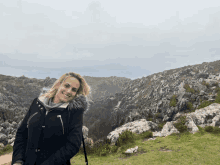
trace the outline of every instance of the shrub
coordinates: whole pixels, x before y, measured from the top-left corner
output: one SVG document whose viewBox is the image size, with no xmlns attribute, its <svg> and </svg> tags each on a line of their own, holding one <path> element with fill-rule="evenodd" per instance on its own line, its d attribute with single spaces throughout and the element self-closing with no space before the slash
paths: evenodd
<svg viewBox="0 0 220 165">
<path fill-rule="evenodd" d="M 218 127 L 214 127 L 213 132 L 215 134 L 220 134 L 220 128 Z"/>
<path fill-rule="evenodd" d="M 128 143 L 129 142 L 134 142 L 134 137 L 133 133 L 129 130 L 125 129 L 127 130 L 125 131 L 121 134 L 119 134 L 119 137 L 116 142 L 115 145 L 119 147 L 123 145 L 124 144 Z"/>
<path fill-rule="evenodd" d="M 214 103 L 220 103 L 220 88 L 219 88 L 215 91 L 217 91 L 217 95 L 215 99 Z"/>
<path fill-rule="evenodd" d="M 203 101 L 198 107 L 198 109 L 206 107 L 212 104 L 210 101 Z"/>
<path fill-rule="evenodd" d="M 8 144 L 1 150 L 0 151 L 0 155 L 2 155 L 9 152 L 13 151 L 13 146 L 12 146 L 9 144 Z"/>
<path fill-rule="evenodd" d="M 160 122 L 158 126 L 161 131 L 163 127 L 166 123 L 166 122 L 162 122 L 161 124 Z"/>
<path fill-rule="evenodd" d="M 219 87 L 217 82 L 216 81 L 213 85 L 217 87 Z"/>
<path fill-rule="evenodd" d="M 175 127 L 180 133 L 187 132 L 187 126 L 185 126 L 186 118 L 186 116 L 181 116 L 179 120 L 179 122 L 175 123 L 174 124 Z"/>
<path fill-rule="evenodd" d="M 173 106 L 175 107 L 177 102 L 176 101 L 176 97 L 178 96 L 174 95 L 173 95 L 170 101 L 170 104 L 168 105 Z"/>
<path fill-rule="evenodd" d="M 197 126 L 199 130 L 199 133 L 202 135 L 206 134 L 205 133 L 204 129 L 202 127 L 198 126 Z"/>
<path fill-rule="evenodd" d="M 98 140 L 103 140 L 102 142 L 97 144 L 96 146 L 94 143 L 93 147 L 88 146 L 90 145 L 85 144 L 86 153 L 89 155 L 94 155 L 92 154 L 104 156 L 109 152 L 110 148 L 111 140 L 109 139 L 106 138 L 108 137 L 104 137 Z M 85 149 L 81 148 L 80 147 L 79 154 L 84 154 L 84 150 Z"/>
<path fill-rule="evenodd" d="M 152 121 L 154 119 L 150 118 L 149 117 L 148 121 Z"/>
<path fill-rule="evenodd" d="M 197 91 L 192 88 L 190 88 L 189 84 L 185 84 L 184 87 L 186 90 L 186 92 L 190 92 L 194 94 L 195 93 L 199 93 L 199 91 Z"/>
<path fill-rule="evenodd" d="M 214 90 L 218 93 L 220 90 L 220 88 L 217 86 Z"/>
<path fill-rule="evenodd" d="M 214 130 L 212 126 L 206 126 L 205 129 L 206 132 L 213 132 L 213 130 Z"/>
<path fill-rule="evenodd" d="M 153 133 L 150 131 L 144 131 L 146 132 L 142 132 L 140 135 L 142 139 L 147 138 L 152 138 L 153 137 Z"/>
<path fill-rule="evenodd" d="M 100 149 L 95 153 L 98 153 L 99 156 L 107 156 L 109 153 L 111 149 L 110 145 L 109 144 L 105 144 L 102 148 L 101 146 Z"/>
<path fill-rule="evenodd" d="M 187 105 L 187 110 L 188 108 L 191 112 L 193 109 L 193 104 L 190 102 L 188 102 Z"/>
<path fill-rule="evenodd" d="M 208 88 L 209 87 L 209 83 L 207 83 L 204 81 L 203 80 L 202 85 L 204 85 Z"/>
<path fill-rule="evenodd" d="M 204 128 L 203 128 L 199 126 L 197 126 L 199 130 L 199 133 L 203 135 L 206 133 L 204 132 L 209 132 L 215 134 L 220 134 L 220 128 L 216 126 L 217 127 L 207 126 Z"/>
<path fill-rule="evenodd" d="M 112 145 L 111 151 L 112 153 L 116 153 L 119 147 L 114 145 L 113 147 Z"/>
<path fill-rule="evenodd" d="M 155 117 L 158 118 L 158 117 L 160 114 L 161 113 L 156 113 Z"/>
<path fill-rule="evenodd" d="M 90 148 L 89 146 L 85 145 L 85 148 L 87 155 L 91 155 L 95 153 L 94 150 L 95 152 L 94 148 Z M 81 148 L 81 146 L 78 153 L 80 154 L 84 154 L 84 148 Z"/>
<path fill-rule="evenodd" d="M 204 128 L 205 131 L 211 133 L 215 134 L 219 134 L 220 132 L 220 128 L 219 127 L 207 126 Z"/>
</svg>

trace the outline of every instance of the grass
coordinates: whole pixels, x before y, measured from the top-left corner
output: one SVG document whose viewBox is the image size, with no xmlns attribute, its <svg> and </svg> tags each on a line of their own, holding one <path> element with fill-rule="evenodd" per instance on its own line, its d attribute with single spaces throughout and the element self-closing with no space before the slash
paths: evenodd
<svg viewBox="0 0 220 165">
<path fill-rule="evenodd" d="M 112 165 L 119 164 L 117 165 L 136 164 L 142 165 L 149 164 L 199 164 L 203 165 L 208 164 L 220 164 L 220 128 L 207 126 L 209 127 L 202 128 L 198 126 L 199 130 L 196 134 L 192 134 L 187 131 L 183 131 L 182 133 L 175 133 L 165 137 L 158 137 L 154 140 L 146 141 L 146 139 L 150 138 L 152 132 L 144 132 L 144 134 L 134 134 L 132 139 L 125 142 L 119 147 L 114 146 L 104 147 L 102 151 L 108 150 L 107 155 L 100 156 L 101 149 L 97 149 L 97 154 L 91 154 L 88 152 L 90 148 L 86 148 L 88 162 L 92 165 L 94 164 L 99 165 Z M 85 163 L 85 159 L 84 154 L 82 149 L 78 154 L 71 159 L 71 163 L 80 165 Z M 135 146 L 139 147 L 137 152 L 130 155 L 123 153 L 129 148 L 134 148 Z M 165 152 L 166 150 L 170 150 L 169 152 Z"/>
<path fill-rule="evenodd" d="M 196 134 L 192 134 L 187 131 L 184 131 L 180 133 L 174 133 L 168 136 L 164 137 L 158 137 L 154 140 L 145 141 L 152 136 L 152 132 L 148 131 L 141 134 L 133 134 L 128 131 L 123 132 L 119 137 L 120 140 L 117 141 L 118 146 L 114 145 L 113 146 L 107 145 L 97 148 L 95 153 L 92 154 L 86 145 L 87 158 L 90 165 L 122 165 L 137 164 L 141 165 L 150 164 L 181 164 L 185 165 L 192 164 L 199 164 L 204 165 L 208 164 L 212 165 L 220 164 L 220 128 L 208 126 L 204 128 L 198 126 L 199 130 Z M 84 165 L 85 163 L 85 158 L 83 150 L 80 150 L 71 160 L 71 164 Z M 138 152 L 129 155 L 124 153 L 128 148 L 133 148 L 138 145 Z M 102 153 L 107 153 L 100 156 L 100 150 Z M 10 151 L 5 149 L 4 152 Z M 1 155 L 3 152 L 1 150 Z"/>
<path fill-rule="evenodd" d="M 9 153 L 13 152 L 13 146 L 12 146 L 8 144 L 1 150 L 0 151 L 0 156 L 5 154 L 9 154 Z"/>
</svg>

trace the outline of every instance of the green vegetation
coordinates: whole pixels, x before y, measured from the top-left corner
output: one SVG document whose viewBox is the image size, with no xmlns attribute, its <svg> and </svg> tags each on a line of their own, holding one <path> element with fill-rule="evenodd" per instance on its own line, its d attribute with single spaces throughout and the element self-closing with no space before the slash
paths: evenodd
<svg viewBox="0 0 220 165">
<path fill-rule="evenodd" d="M 195 110 L 195 108 L 194 108 L 192 103 L 190 102 L 188 102 L 187 105 L 187 109 L 191 110 L 190 111 L 190 112 L 194 112 Z"/>
<path fill-rule="evenodd" d="M 153 119 L 151 118 L 149 118 L 148 121 L 153 121 Z"/>
<path fill-rule="evenodd" d="M 160 114 L 161 113 L 156 113 L 155 117 L 158 118 L 158 117 Z"/>
<path fill-rule="evenodd" d="M 154 140 L 147 141 L 145 140 L 152 137 L 152 131 L 147 131 L 141 134 L 134 134 L 127 130 L 120 135 L 117 141 L 117 145 L 110 146 L 109 144 L 103 145 L 102 149 L 96 149 L 97 154 L 89 154 L 86 147 L 87 157 L 90 164 L 95 164 L 99 165 L 104 164 L 147 164 L 161 164 L 161 160 L 165 164 L 204 164 L 215 164 L 220 161 L 220 157 L 218 155 L 219 151 L 220 135 L 220 128 L 208 126 L 204 128 L 198 126 L 199 130 L 198 132 L 194 134 L 190 133 L 183 127 L 184 123 L 185 117 L 180 117 L 180 123 L 175 126 L 181 133 L 174 133 L 164 138 L 162 137 L 158 137 Z M 72 158 L 71 163 L 75 162 L 77 164 L 84 164 L 85 162 L 84 153 L 82 149 L 76 156 Z M 129 148 L 133 148 L 138 145 L 138 149 L 137 153 L 129 154 L 123 153 Z M 172 152 L 164 152 L 160 150 L 170 150 Z"/>
<path fill-rule="evenodd" d="M 200 99 L 201 104 L 199 105 L 197 109 L 205 108 L 206 107 L 214 103 L 219 103 L 220 105 L 220 87 L 219 89 L 218 84 L 216 84 L 217 88 L 216 86 L 215 90 L 217 93 L 217 95 L 214 102 L 212 102 L 205 100 L 201 102 L 201 101 Z"/>
<path fill-rule="evenodd" d="M 174 106 L 175 108 L 177 101 L 176 99 L 177 95 L 173 95 L 170 101 L 170 105 L 169 103 L 170 106 Z"/>
<path fill-rule="evenodd" d="M 146 141 L 148 139 L 153 137 L 152 131 L 147 131 L 140 134 L 136 134 L 131 132 L 132 131 L 127 130 L 120 134 L 118 139 L 114 145 L 110 145 L 110 141 L 106 140 L 104 144 L 90 148 L 86 145 L 86 151 L 88 160 L 90 165 L 97 164 L 95 165 L 110 164 L 117 164 L 121 165 L 126 164 L 147 164 L 161 164 L 162 161 L 164 165 L 165 164 L 203 164 L 201 165 L 209 164 L 215 164 L 220 161 L 219 153 L 220 133 L 220 128 L 208 126 L 204 128 L 198 126 L 199 130 L 196 134 L 189 133 L 184 127 L 185 121 L 185 117 L 180 117 L 180 121 L 174 125 L 179 131 L 181 133 L 174 133 L 164 138 L 162 137 L 158 137 L 154 140 Z M 83 149 L 79 149 L 81 150 L 71 159 L 71 164 L 85 164 L 85 160 L 84 153 Z M 133 148 L 138 145 L 138 152 L 131 154 L 126 154 L 125 151 L 129 148 Z M 6 153 L 11 148 L 13 147 L 9 146 L 0 152 L 1 154 Z M 170 152 L 165 152 L 162 150 L 170 150 Z"/>
<path fill-rule="evenodd" d="M 161 122 L 161 124 L 160 122 L 158 126 L 161 131 L 163 127 L 166 123 L 167 122 L 165 122 Z"/>
<path fill-rule="evenodd" d="M 206 100 L 202 102 L 198 107 L 198 109 L 200 109 L 208 106 L 212 104 L 212 102 Z"/>
<path fill-rule="evenodd" d="M 209 83 L 207 83 L 204 81 L 203 80 L 202 85 L 204 85 L 208 88 L 209 87 Z"/>
<path fill-rule="evenodd" d="M 147 131 L 140 134 L 133 134 L 131 131 L 127 130 L 120 134 L 118 139 L 114 145 L 110 145 L 110 140 L 106 140 L 103 145 L 95 146 L 91 148 L 85 145 L 88 160 L 90 164 L 95 164 L 100 165 L 105 163 L 114 164 L 133 164 L 146 164 L 146 160 L 150 164 L 161 164 L 161 161 L 166 164 L 215 164 L 220 161 L 220 157 L 218 156 L 220 139 L 220 128 L 216 127 L 209 126 L 202 128 L 198 126 L 199 130 L 197 133 L 193 134 L 189 133 L 185 125 L 185 116 L 179 118 L 179 122 L 174 124 L 175 128 L 181 133 L 174 133 L 164 138 L 162 137 L 158 137 L 154 140 L 148 141 L 145 140 L 154 136 L 151 131 Z M 79 149 L 81 150 L 71 159 L 71 163 L 81 164 L 85 164 L 85 160 L 84 153 L 83 149 Z M 137 153 L 130 154 L 126 154 L 125 151 L 129 148 L 133 148 L 138 145 L 138 149 Z M 13 150 L 12 146 L 9 145 L 1 151 L 1 155 L 14 151 Z M 173 150 L 170 152 L 164 152 L 160 149 Z M 163 128 L 161 127 L 166 123 L 160 123 L 159 127 Z M 172 159 L 169 159 L 171 155 Z"/>
<path fill-rule="evenodd" d="M 182 116 L 179 118 L 179 122 L 175 123 L 174 124 L 175 128 L 181 133 L 188 131 L 187 130 L 187 126 L 185 126 L 186 118 L 186 116 Z"/>
<path fill-rule="evenodd" d="M 203 100 L 200 99 L 201 104 L 196 108 L 199 109 L 204 108 L 214 103 L 219 103 L 220 105 L 220 87 L 219 87 L 217 82 L 213 84 L 213 85 L 217 87 L 214 89 L 217 93 L 217 95 L 214 102 L 209 101 L 205 100 L 201 101 Z M 186 92 L 190 92 L 194 94 L 196 93 L 197 95 L 200 91 L 199 90 L 197 91 L 191 88 L 190 88 L 188 84 L 185 84 L 184 87 L 186 90 Z M 195 112 L 196 109 L 193 106 L 192 102 L 188 102 L 187 105 L 187 109 L 191 112 Z M 173 95 L 170 101 L 170 106 L 174 106 L 175 107 L 177 103 L 176 101 L 176 97 L 178 96 L 174 95 Z M 208 82 L 207 84 L 204 80 L 202 83 L 202 84 L 208 87 L 210 86 Z"/>
<path fill-rule="evenodd" d="M 185 125 L 186 120 L 186 116 L 181 116 L 178 121 L 178 122 L 174 124 L 175 128 L 180 132 L 178 133 L 174 133 L 170 135 L 165 138 L 159 137 L 155 140 L 144 142 L 147 139 L 154 136 L 151 131 L 144 132 L 141 134 L 134 134 L 127 130 L 118 136 L 119 138 L 114 146 L 110 145 L 110 141 L 106 141 L 104 145 L 99 146 L 99 148 L 94 147 L 90 149 L 86 147 L 88 158 L 91 164 L 102 164 L 106 163 L 113 164 L 146 164 L 146 162 L 149 164 L 161 164 L 161 162 L 168 164 L 215 164 L 220 161 L 220 158 L 218 154 L 219 149 L 218 145 L 220 141 L 220 128 L 218 127 L 207 126 L 204 128 L 198 126 L 199 131 L 194 134 L 190 133 Z M 84 154 L 83 150 L 79 150 L 81 151 L 72 159 L 77 163 L 81 162 L 81 164 L 84 164 Z M 129 148 L 133 148 L 139 145 L 138 152 L 130 155 L 123 153 Z M 220 103 L 220 89 L 217 84 L 214 84 L 218 87 L 214 90 L 218 93 L 214 103 Z M 197 109 L 203 108 L 213 103 L 214 102 L 204 101 L 200 100 L 201 104 Z M 185 85 L 186 92 L 196 93 L 200 93 L 189 87 L 189 85 Z M 173 95 L 170 102 L 170 106 L 176 106 L 176 95 Z M 191 111 L 195 111 L 191 102 L 187 102 L 187 108 Z M 160 151 L 161 148 L 171 149 L 174 150 L 170 153 Z M 161 130 L 166 122 L 162 122 L 158 125 Z M 203 82 L 203 85 L 210 87 L 208 83 Z M 152 121 L 152 118 L 149 118 L 149 121 Z M 160 114 L 156 114 L 157 117 Z M 172 159 L 169 159 L 171 155 Z M 137 155 L 134 157 L 133 155 Z"/>
<path fill-rule="evenodd" d="M 186 92 L 196 93 L 195 92 L 193 88 L 189 88 L 191 87 L 187 84 L 185 84 L 184 87 L 186 90 Z"/>
<path fill-rule="evenodd" d="M 13 146 L 12 146 L 9 144 L 8 144 L 1 150 L 0 151 L 0 156 L 6 154 L 11 153 L 9 152 L 13 152 Z"/>
</svg>

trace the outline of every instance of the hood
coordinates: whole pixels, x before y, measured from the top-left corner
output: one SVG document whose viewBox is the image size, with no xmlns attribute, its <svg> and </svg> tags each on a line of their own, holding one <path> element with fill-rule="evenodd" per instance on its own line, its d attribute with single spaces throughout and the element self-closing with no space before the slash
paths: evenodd
<svg viewBox="0 0 220 165">
<path fill-rule="evenodd" d="M 70 101 L 68 105 L 70 109 L 74 109 L 72 108 L 77 109 L 82 109 L 84 114 L 85 111 L 88 111 L 88 101 L 86 96 L 82 95 L 78 95 L 77 97 Z"/>
<path fill-rule="evenodd" d="M 78 96 L 69 102 L 67 103 L 60 103 L 58 107 L 59 108 L 67 108 L 67 106 L 69 110 L 78 109 L 79 111 L 79 109 L 83 111 L 83 113 L 88 110 L 88 104 L 87 97 L 83 95 L 78 95 Z M 45 105 L 45 102 L 48 101 L 48 98 L 44 96 L 39 96 L 38 99 L 40 101 Z"/>
</svg>

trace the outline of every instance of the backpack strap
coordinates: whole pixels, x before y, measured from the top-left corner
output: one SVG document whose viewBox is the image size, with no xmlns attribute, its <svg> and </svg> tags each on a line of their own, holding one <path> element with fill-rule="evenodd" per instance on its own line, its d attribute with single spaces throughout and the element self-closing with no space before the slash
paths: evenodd
<svg viewBox="0 0 220 165">
<path fill-rule="evenodd" d="M 86 165 L 88 165 L 87 154 L 86 153 L 84 140 L 83 133 L 82 134 L 82 138 L 84 151 L 85 159 Z M 70 116 L 70 111 L 68 107 L 68 134 L 69 132 L 69 124 L 70 120 L 69 122 Z"/>
</svg>

